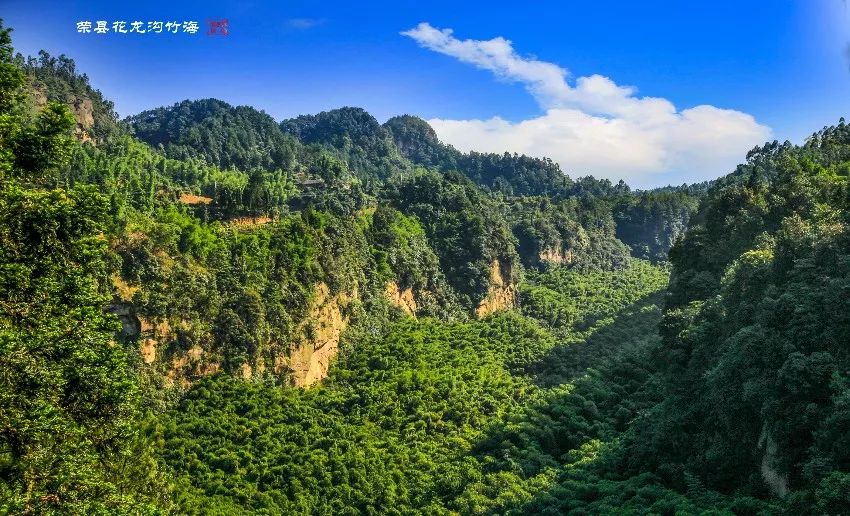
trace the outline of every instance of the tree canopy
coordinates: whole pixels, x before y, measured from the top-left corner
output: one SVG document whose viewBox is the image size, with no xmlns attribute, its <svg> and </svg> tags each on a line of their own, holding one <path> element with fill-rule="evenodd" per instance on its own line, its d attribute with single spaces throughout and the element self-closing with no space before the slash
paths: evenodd
<svg viewBox="0 0 850 516">
<path fill-rule="evenodd" d="M 260 110 L 212 99 L 188 100 L 118 121 L 112 106 L 67 56 L 15 57 L 9 29 L 0 31 L 0 512 L 27 514 L 295 514 L 843 514 L 850 505 L 850 320 L 845 313 L 850 289 L 850 191 L 850 128 L 842 121 L 813 135 L 801 146 L 771 142 L 752 150 L 733 173 L 708 183 L 641 191 L 590 176 L 572 179 L 548 158 L 458 151 L 442 142 L 426 121 L 406 114 L 381 124 L 365 110 L 348 107 L 278 122 Z"/>
</svg>

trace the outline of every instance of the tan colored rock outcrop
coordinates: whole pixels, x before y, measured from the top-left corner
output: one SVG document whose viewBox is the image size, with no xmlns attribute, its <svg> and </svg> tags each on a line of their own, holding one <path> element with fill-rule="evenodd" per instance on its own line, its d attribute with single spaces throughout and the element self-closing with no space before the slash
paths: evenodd
<svg viewBox="0 0 850 516">
<path fill-rule="evenodd" d="M 485 297 L 479 304 L 475 312 L 476 316 L 480 318 L 497 311 L 507 309 L 513 307 L 516 303 L 517 294 L 516 290 L 516 286 L 513 281 L 513 273 L 510 264 L 502 264 L 498 260 L 494 260 L 491 264 L 490 271 L 490 278 L 488 291 Z"/>
<path fill-rule="evenodd" d="M 150 338 L 145 338 L 142 343 L 140 350 L 143 361 L 147 364 L 152 364 L 156 360 L 157 346 L 157 340 Z"/>
<path fill-rule="evenodd" d="M 568 265 L 572 263 L 573 259 L 572 250 L 566 250 L 551 248 L 540 251 L 539 258 L 541 262 L 564 265 Z"/>
<path fill-rule="evenodd" d="M 165 380 L 167 385 L 173 385 L 177 383 L 184 388 L 190 387 L 192 379 L 214 374 L 219 371 L 221 366 L 218 362 L 204 360 L 205 352 L 197 343 L 184 353 L 176 354 L 172 356 L 170 365 L 166 374 Z M 244 368 L 242 372 L 244 376 Z"/>
<path fill-rule="evenodd" d="M 85 130 L 91 129 L 94 125 L 93 108 L 93 104 L 92 100 L 86 97 L 77 97 L 71 106 L 71 110 L 80 127 Z"/>
<path fill-rule="evenodd" d="M 417 305 L 412 289 L 408 288 L 401 290 L 396 282 L 391 281 L 386 284 L 384 293 L 388 300 L 400 308 L 409 315 L 415 317 Z"/>
<path fill-rule="evenodd" d="M 288 356 L 277 357 L 274 370 L 279 374 L 288 372 L 295 386 L 311 386 L 326 377 L 331 363 L 338 353 L 340 336 L 348 324 L 348 317 L 343 315 L 342 310 L 357 296 L 356 292 L 349 294 L 343 293 L 331 295 L 329 287 L 324 282 L 315 286 L 314 297 L 307 315 L 300 325 L 294 341 L 290 346 Z"/>
<path fill-rule="evenodd" d="M 93 103 L 90 98 L 83 96 L 75 96 L 64 101 L 74 117 L 77 123 L 74 132 L 75 137 L 82 143 L 91 142 L 92 138 L 89 131 L 94 127 L 94 112 Z M 35 87 L 33 90 L 33 100 L 37 109 L 43 108 L 48 102 L 47 91 L 41 87 Z"/>
</svg>

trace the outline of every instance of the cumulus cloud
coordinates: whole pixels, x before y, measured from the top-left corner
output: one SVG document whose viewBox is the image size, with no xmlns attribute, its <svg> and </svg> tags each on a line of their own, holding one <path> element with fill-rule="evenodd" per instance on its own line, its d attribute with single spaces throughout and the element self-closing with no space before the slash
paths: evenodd
<svg viewBox="0 0 850 516">
<path fill-rule="evenodd" d="M 699 181 L 716 177 L 731 170 L 752 147 L 771 137 L 771 130 L 743 112 L 706 105 L 679 110 L 667 98 L 639 97 L 634 87 L 618 85 L 608 77 L 593 75 L 570 80 L 568 71 L 557 64 L 519 55 L 509 40 L 499 37 L 488 40 L 456 39 L 451 29 L 438 29 L 425 22 L 421 24 L 403 33 L 423 47 L 491 72 L 500 79 L 522 83 L 544 112 L 541 116 L 518 122 L 511 122 L 496 116 L 486 120 L 458 120 L 434 119 L 429 121 L 441 139 L 464 151 L 513 152 L 552 158 L 571 174 L 624 179 L 636 186 L 642 186 Z"/>
</svg>

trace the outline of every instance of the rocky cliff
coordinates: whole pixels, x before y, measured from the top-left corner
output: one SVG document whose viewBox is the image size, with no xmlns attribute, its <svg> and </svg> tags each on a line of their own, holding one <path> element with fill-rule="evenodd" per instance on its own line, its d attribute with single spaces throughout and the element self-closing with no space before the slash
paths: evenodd
<svg viewBox="0 0 850 516">
<path fill-rule="evenodd" d="M 358 292 L 331 294 L 329 287 L 324 283 L 319 283 L 315 288 L 314 296 L 306 317 L 300 325 L 294 341 L 290 344 L 287 354 L 278 356 L 275 362 L 275 372 L 279 374 L 288 374 L 293 384 L 297 386 L 311 386 L 326 377 L 331 362 L 337 354 L 341 335 L 349 323 L 348 317 L 343 314 L 343 310 L 358 296 Z"/>
<path fill-rule="evenodd" d="M 480 318 L 497 311 L 507 309 L 515 306 L 517 299 L 517 290 L 513 268 L 510 263 L 495 260 L 491 263 L 490 272 L 490 278 L 488 291 L 485 297 L 479 304 L 475 311 L 475 315 Z"/>
<path fill-rule="evenodd" d="M 412 289 L 408 287 L 407 289 L 401 290 L 396 282 L 391 281 L 387 283 L 384 292 L 386 298 L 393 304 L 409 315 L 416 317 L 415 316 L 417 309 L 417 303 Z"/>
<path fill-rule="evenodd" d="M 561 265 L 570 265 L 573 261 L 573 255 L 572 250 L 568 249 L 566 250 L 559 248 L 547 248 L 539 253 L 539 259 L 541 263 L 545 263 Z"/>
<path fill-rule="evenodd" d="M 65 103 L 76 120 L 76 126 L 74 129 L 74 136 L 80 141 L 84 143 L 93 141 L 91 132 L 95 124 L 94 111 L 94 103 L 89 97 L 76 95 L 73 95 L 65 99 Z M 43 108 L 48 102 L 48 93 L 44 87 L 33 86 L 32 91 L 32 97 L 37 109 Z"/>
<path fill-rule="evenodd" d="M 177 332 L 193 333 L 194 329 L 189 322 L 181 321 L 175 328 L 167 321 L 152 321 L 138 314 L 131 300 L 134 289 L 116 277 L 112 279 L 118 295 L 108 309 L 118 317 L 123 327 L 118 337 L 123 341 L 136 343 L 143 362 L 161 373 L 166 385 L 188 386 L 192 380 L 217 372 L 222 369 L 221 357 L 210 349 L 209 339 L 194 343 L 186 349 L 180 349 Z M 331 362 L 338 352 L 339 340 L 350 319 L 343 313 L 352 301 L 359 297 L 356 287 L 352 292 L 333 294 L 325 283 L 318 283 L 314 288 L 314 292 L 305 317 L 298 325 L 291 343 L 270 343 L 267 350 L 274 355 L 272 366 L 275 374 L 287 377 L 291 383 L 297 386 L 309 386 L 326 377 Z M 264 374 L 267 368 L 265 358 L 259 354 L 242 364 L 234 373 L 246 379 Z M 416 307 L 411 293 L 405 292 L 398 295 Z"/>
<path fill-rule="evenodd" d="M 303 318 L 297 325 L 289 342 L 271 342 L 230 372 L 246 379 L 271 373 L 296 386 L 305 387 L 313 385 L 325 378 L 332 362 L 339 350 L 340 338 L 351 321 L 348 315 L 350 303 L 361 300 L 357 287 L 347 292 L 333 293 L 327 283 L 319 282 L 313 288 L 313 292 Z M 211 335 L 206 334 L 195 340 L 183 341 L 178 335 L 198 335 L 198 330 L 188 321 L 151 320 L 139 315 L 132 301 L 133 295 L 140 289 L 126 283 L 116 276 L 112 278 L 117 297 L 109 308 L 122 322 L 121 341 L 136 343 L 142 362 L 161 375 L 165 385 L 186 387 L 198 378 L 218 372 L 224 368 L 223 357 L 217 352 Z M 495 312 L 513 307 L 518 299 L 512 264 L 495 260 L 491 263 L 489 290 L 473 312 L 479 318 Z M 416 294 L 411 287 L 400 288 L 396 281 L 388 281 L 383 292 L 387 300 L 407 314 L 415 317 L 418 309 L 417 294 L 427 296 L 427 292 Z"/>
</svg>

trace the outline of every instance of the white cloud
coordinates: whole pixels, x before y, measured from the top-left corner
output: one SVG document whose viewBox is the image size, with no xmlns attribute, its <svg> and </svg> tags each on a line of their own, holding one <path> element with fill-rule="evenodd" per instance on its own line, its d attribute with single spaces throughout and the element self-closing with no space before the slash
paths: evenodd
<svg viewBox="0 0 850 516">
<path fill-rule="evenodd" d="M 518 55 L 509 40 L 499 37 L 488 40 L 458 40 L 451 29 L 440 29 L 423 23 L 401 34 L 412 38 L 421 46 L 491 72 L 501 79 L 522 83 L 545 112 L 542 116 L 518 122 L 509 122 L 497 116 L 487 120 L 457 120 L 435 119 L 429 121 L 441 139 L 463 151 L 514 152 L 535 156 L 549 156 L 570 174 L 624 179 L 635 187 L 699 181 L 716 177 L 728 172 L 743 159 L 747 151 L 771 137 L 771 131 L 748 114 L 738 111 L 701 105 L 679 111 L 670 101 L 662 98 L 638 97 L 635 87 L 618 85 L 609 78 L 599 75 L 580 77 L 570 84 L 567 70 L 555 64 Z"/>
</svg>

